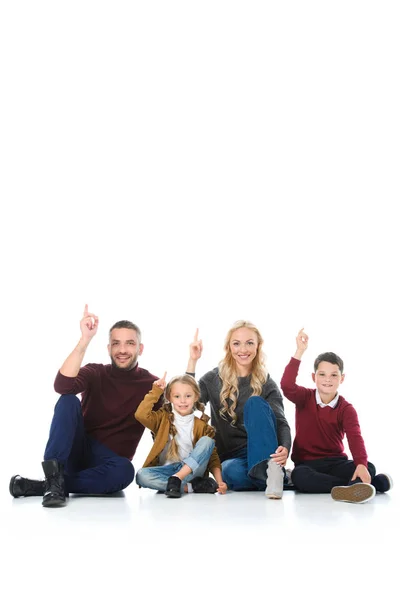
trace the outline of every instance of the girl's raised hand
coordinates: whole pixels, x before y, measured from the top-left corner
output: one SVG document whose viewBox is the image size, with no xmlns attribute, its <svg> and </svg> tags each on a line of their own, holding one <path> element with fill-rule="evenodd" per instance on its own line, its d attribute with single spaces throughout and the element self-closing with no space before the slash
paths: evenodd
<svg viewBox="0 0 400 600">
<path fill-rule="evenodd" d="M 197 327 L 193 341 L 190 345 L 190 359 L 196 361 L 200 358 L 201 358 L 203 347 L 202 342 L 203 341 L 198 339 L 198 334 L 199 330 Z"/>
<path fill-rule="evenodd" d="M 167 372 L 164 372 L 164 374 L 162 378 L 154 382 L 154 386 L 155 385 L 161 389 L 164 390 L 166 386 L 166 376 Z"/>
</svg>

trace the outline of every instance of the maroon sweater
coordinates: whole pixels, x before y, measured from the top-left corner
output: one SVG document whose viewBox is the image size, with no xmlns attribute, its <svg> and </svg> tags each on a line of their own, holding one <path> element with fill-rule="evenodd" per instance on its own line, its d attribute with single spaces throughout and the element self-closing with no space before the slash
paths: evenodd
<svg viewBox="0 0 400 600">
<path fill-rule="evenodd" d="M 102 443 L 117 454 L 132 460 L 138 444 L 145 428 L 134 418 L 134 414 L 143 398 L 152 388 L 153 381 L 159 379 L 146 370 L 137 366 L 129 371 L 116 368 L 112 365 L 89 364 L 80 369 L 77 377 L 67 377 L 58 372 L 54 384 L 55 391 L 60 394 L 75 394 L 82 393 L 82 399 L 81 403 L 85 429 L 88 434 Z"/>
<path fill-rule="evenodd" d="M 316 401 L 316 390 L 298 386 L 296 382 L 300 361 L 292 357 L 285 369 L 281 382 L 281 388 L 285 397 L 296 405 L 295 420 L 296 431 L 291 458 L 295 464 L 306 461 L 331 457 L 339 457 L 348 458 L 344 451 L 343 439 L 346 434 L 353 460 L 356 465 L 362 464 L 367 466 L 367 455 L 358 420 L 357 414 L 353 406 L 340 396 L 335 408 L 319 406 Z"/>
</svg>

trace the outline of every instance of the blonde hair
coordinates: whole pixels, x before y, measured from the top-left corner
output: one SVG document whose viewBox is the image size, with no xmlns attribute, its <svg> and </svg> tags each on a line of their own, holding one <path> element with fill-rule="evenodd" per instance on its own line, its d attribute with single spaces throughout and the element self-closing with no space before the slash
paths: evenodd
<svg viewBox="0 0 400 600">
<path fill-rule="evenodd" d="M 195 397 L 195 401 L 193 407 L 193 412 L 198 409 L 202 414 L 200 419 L 206 423 L 209 421 L 209 416 L 204 413 L 205 405 L 199 401 L 201 394 L 199 386 L 196 380 L 190 375 L 186 374 L 184 375 L 173 377 L 166 386 L 164 394 L 164 407 L 167 411 L 169 422 L 169 433 L 171 434 L 172 438 L 166 457 L 169 460 L 175 460 L 180 461 L 180 458 L 178 448 L 175 437 L 177 432 L 174 422 L 174 414 L 172 410 L 172 404 L 170 400 L 172 386 L 176 383 L 181 383 L 189 385 L 193 390 Z M 209 427 L 210 431 L 214 428 Z"/>
<path fill-rule="evenodd" d="M 239 392 L 236 362 L 233 357 L 230 346 L 230 341 L 233 333 L 240 328 L 246 328 L 251 330 L 256 334 L 258 343 L 257 352 L 251 366 L 251 378 L 250 385 L 254 395 L 261 395 L 263 384 L 266 382 L 268 375 L 265 364 L 265 356 L 262 350 L 262 346 L 264 341 L 259 331 L 252 322 L 244 320 L 240 320 L 235 322 L 227 334 L 224 345 L 225 357 L 219 362 L 219 376 L 222 382 L 222 388 L 220 394 L 220 399 L 221 407 L 218 413 L 227 421 L 229 416 L 233 427 L 238 419 L 235 411 L 237 404 Z"/>
</svg>

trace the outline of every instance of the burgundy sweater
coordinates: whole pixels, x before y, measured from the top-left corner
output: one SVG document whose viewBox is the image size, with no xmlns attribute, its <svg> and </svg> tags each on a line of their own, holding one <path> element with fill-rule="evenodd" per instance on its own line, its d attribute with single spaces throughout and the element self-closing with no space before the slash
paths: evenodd
<svg viewBox="0 0 400 600">
<path fill-rule="evenodd" d="M 339 457 L 348 458 L 344 451 L 343 439 L 346 434 L 353 460 L 356 465 L 362 464 L 367 466 L 367 455 L 358 420 L 357 414 L 353 406 L 340 396 L 337 404 L 333 410 L 330 406 L 320 407 L 316 401 L 316 390 L 298 386 L 296 382 L 300 361 L 292 357 L 285 369 L 281 382 L 281 388 L 286 398 L 294 403 L 296 407 L 295 418 L 296 433 L 293 445 L 291 459 L 296 464 L 306 461 L 331 457 Z"/>
<path fill-rule="evenodd" d="M 117 454 L 132 460 L 138 444 L 145 428 L 135 419 L 134 414 L 143 398 L 152 388 L 152 383 L 159 378 L 138 366 L 129 371 L 116 368 L 112 365 L 88 364 L 80 369 L 77 377 L 67 377 L 58 372 L 54 384 L 55 391 L 60 394 L 75 394 L 82 393 L 82 399 L 81 403 L 85 429 L 86 433 L 99 441 Z"/>
</svg>

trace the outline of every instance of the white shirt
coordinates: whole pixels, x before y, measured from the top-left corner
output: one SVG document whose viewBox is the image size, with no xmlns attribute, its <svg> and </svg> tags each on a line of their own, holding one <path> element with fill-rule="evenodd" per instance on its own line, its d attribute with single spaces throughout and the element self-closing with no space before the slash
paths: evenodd
<svg viewBox="0 0 400 600">
<path fill-rule="evenodd" d="M 318 390 L 316 388 L 316 403 L 323 408 L 328 406 L 332 408 L 333 409 L 337 405 L 339 398 L 339 394 L 337 391 L 337 393 L 333 400 L 327 404 L 323 403 L 320 397 Z"/>
<path fill-rule="evenodd" d="M 175 439 L 178 449 L 180 460 L 182 461 L 189 456 L 193 449 L 193 443 L 194 413 L 183 416 L 178 413 L 173 409 L 172 410 L 174 417 L 174 425 L 177 432 Z M 170 434 L 169 440 L 159 457 L 159 464 L 164 465 L 171 464 L 178 461 L 171 459 L 166 459 L 166 457 L 172 438 Z"/>
</svg>

